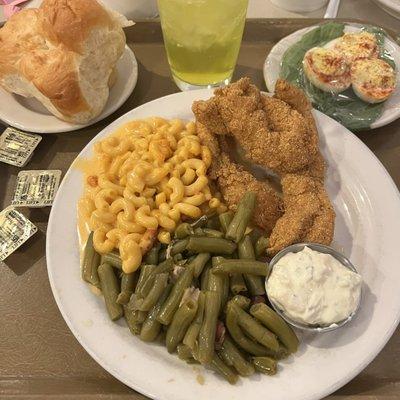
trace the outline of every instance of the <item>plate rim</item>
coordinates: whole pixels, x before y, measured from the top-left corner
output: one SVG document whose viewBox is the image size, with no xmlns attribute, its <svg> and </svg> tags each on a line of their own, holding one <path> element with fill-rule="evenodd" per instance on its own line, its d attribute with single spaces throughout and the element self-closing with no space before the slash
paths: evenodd
<svg viewBox="0 0 400 400">
<path fill-rule="evenodd" d="M 263 74 L 264 82 L 268 90 L 268 91 L 272 92 L 274 86 L 277 81 L 273 82 L 269 79 L 268 66 L 271 55 L 282 42 L 286 40 L 296 36 L 300 34 L 304 34 L 327 22 L 321 22 L 321 23 L 309 26 L 295 31 L 281 39 L 272 47 L 270 51 L 267 55 L 264 61 L 263 66 Z M 371 124 L 369 130 L 379 128 L 387 125 L 391 123 L 400 118 L 400 101 L 399 104 L 388 117 L 384 117 L 383 114 L 376 120 Z M 398 43 L 389 35 L 385 38 L 400 51 L 400 47 Z M 364 25 L 360 23 L 350 22 L 343 22 L 345 25 L 357 28 Z M 400 65 L 396 64 L 397 68 L 397 74 L 400 74 Z M 371 26 L 375 26 L 384 29 L 386 29 L 377 25 L 372 24 Z M 397 90 L 400 90 L 400 85 L 398 85 Z M 397 79 L 400 80 L 399 76 Z M 344 128 L 348 129 L 347 127 Z"/>
<path fill-rule="evenodd" d="M 50 284 L 57 306 L 66 323 L 73 334 L 80 344 L 85 350 L 100 366 L 129 387 L 153 399 L 157 398 L 155 394 L 138 384 L 133 384 L 132 381 L 124 377 L 103 359 L 89 346 L 84 341 L 75 325 L 69 317 L 63 307 L 61 298 L 55 284 L 52 268 L 49 268 L 49 264 L 53 263 L 49 242 L 51 242 L 52 231 L 54 225 L 52 221 L 55 217 L 52 209 L 49 218 L 46 239 L 46 266 Z M 332 393 L 340 388 L 350 381 L 369 365 L 376 357 L 387 343 L 393 334 L 400 321 L 400 307 L 399 307 L 390 327 L 381 338 L 380 345 L 372 352 L 367 355 L 352 372 L 323 390 L 313 394 L 301 397 L 298 399 L 316 400 L 320 399 Z M 314 110 L 317 116 L 330 119 L 335 124 L 340 125 L 357 145 L 361 151 L 365 153 L 375 161 L 380 171 L 386 178 L 387 182 L 394 191 L 395 198 L 393 198 L 393 204 L 397 203 L 397 207 L 400 212 L 400 192 L 389 173 L 382 163 L 370 149 L 354 134 L 336 121 L 317 110 Z M 109 130 L 111 125 L 117 125 L 121 119 L 125 118 L 129 114 L 159 100 L 181 95 L 186 92 L 178 92 L 152 100 L 137 107 L 129 111 L 112 122 L 99 132 L 81 151 L 75 159 L 79 159 L 80 154 L 87 151 L 104 131 Z M 65 178 L 70 174 L 73 169 L 74 160 L 66 173 L 55 198 L 54 205 L 61 194 L 65 182 Z M 207 91 L 212 95 L 212 89 L 197 90 L 198 93 Z"/>
<path fill-rule="evenodd" d="M 111 108 L 104 113 L 104 108 L 102 111 L 97 117 L 85 124 L 76 124 L 67 122 L 59 119 L 53 115 L 48 115 L 58 123 L 63 124 L 67 124 L 70 126 L 60 126 L 56 129 L 37 128 L 33 128 L 18 121 L 8 118 L 7 113 L 4 115 L 0 115 L 0 121 L 9 126 L 28 132 L 42 134 L 48 134 L 67 133 L 72 132 L 86 128 L 95 124 L 108 117 L 119 109 L 126 101 L 133 92 L 136 86 L 138 78 L 138 63 L 135 55 L 132 49 L 125 43 L 124 51 L 117 63 L 121 61 L 122 57 L 126 54 L 129 58 L 132 69 L 132 74 L 127 82 L 130 82 L 129 89 L 124 92 L 122 96 L 118 97 L 118 99 Z M 16 94 L 7 92 L 4 88 L 0 87 L 0 90 L 6 93 L 6 95 L 12 96 Z M 111 87 L 110 92 L 114 89 Z"/>
</svg>

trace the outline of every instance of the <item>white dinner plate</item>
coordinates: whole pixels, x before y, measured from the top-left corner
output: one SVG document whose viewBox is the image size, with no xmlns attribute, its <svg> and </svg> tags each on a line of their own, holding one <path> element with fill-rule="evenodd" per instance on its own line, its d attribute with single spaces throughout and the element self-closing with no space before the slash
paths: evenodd
<svg viewBox="0 0 400 400">
<path fill-rule="evenodd" d="M 315 28 L 317 26 L 313 26 L 296 31 L 281 40 L 272 48 L 265 61 L 263 69 L 264 79 L 267 87 L 270 92 L 274 91 L 276 81 L 279 77 L 280 73 L 282 57 L 288 48 L 300 40 L 304 34 Z M 400 117 L 400 46 L 391 39 L 386 37 L 384 47 L 392 56 L 396 65 L 397 75 L 397 86 L 391 97 L 385 102 L 382 115 L 375 121 L 371 124 L 370 128 L 373 129 L 387 125 Z M 360 30 L 361 25 L 357 24 L 346 24 L 345 28 L 345 32 L 354 32 Z"/>
<path fill-rule="evenodd" d="M 117 73 L 117 77 L 116 81 L 110 90 L 109 97 L 103 110 L 99 116 L 88 123 L 84 125 L 68 123 L 57 118 L 52 114 L 37 100 L 33 98 L 25 98 L 15 94 L 11 94 L 0 87 L 0 104 L 5 105 L 0 108 L 0 119 L 7 124 L 28 132 L 45 133 L 56 133 L 74 131 L 91 125 L 107 117 L 118 109 L 127 99 L 133 91 L 137 83 L 138 71 L 138 65 L 133 51 L 126 45 L 125 50 L 123 54 L 116 64 Z"/>
<path fill-rule="evenodd" d="M 374 0 L 375 3 L 388 13 L 398 19 L 400 19 L 400 1 L 398 0 Z"/>
<path fill-rule="evenodd" d="M 82 173 L 73 165 L 66 174 L 55 199 L 48 224 L 46 253 L 49 278 L 53 293 L 61 313 L 75 336 L 91 356 L 112 375 L 130 387 L 154 399 L 161 400 L 252 400 L 263 397 L 275 400 L 303 400 L 320 399 L 347 383 L 372 361 L 388 340 L 399 322 L 400 310 L 400 292 L 398 286 L 400 279 L 400 248 L 398 241 L 400 234 L 400 196 L 390 176 L 370 150 L 354 135 L 338 123 L 319 112 L 315 112 L 321 135 L 321 148 L 328 162 L 327 187 L 337 213 L 335 234 L 333 246 L 348 255 L 364 279 L 363 297 L 360 311 L 348 325 L 333 332 L 321 334 L 300 334 L 301 346 L 297 355 L 280 363 L 279 373 L 273 377 L 257 374 L 249 378 L 243 378 L 233 387 L 211 372 L 183 362 L 160 345 L 141 342 L 137 337 L 132 336 L 123 320 L 114 323 L 109 320 L 102 298 L 94 295 L 80 277 L 76 208 L 77 202 L 82 192 Z M 150 116 L 161 116 L 167 118 L 193 119 L 191 105 L 194 100 L 210 98 L 211 90 L 199 90 L 175 94 L 158 99 L 134 109 L 115 121 L 102 131 L 83 149 L 78 158 L 88 158 L 92 153 L 94 143 L 107 136 L 127 121 Z M 197 381 L 198 373 L 206 379 L 202 386 Z"/>
</svg>

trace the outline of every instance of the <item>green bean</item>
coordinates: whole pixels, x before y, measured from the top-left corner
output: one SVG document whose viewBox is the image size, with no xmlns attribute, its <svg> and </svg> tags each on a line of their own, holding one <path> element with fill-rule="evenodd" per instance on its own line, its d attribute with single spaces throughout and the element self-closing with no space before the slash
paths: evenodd
<svg viewBox="0 0 400 400">
<path fill-rule="evenodd" d="M 193 230 L 192 226 L 188 223 L 183 223 L 179 224 L 175 231 L 175 237 L 179 239 L 183 239 L 190 235 L 193 235 Z"/>
<path fill-rule="evenodd" d="M 119 254 L 116 252 L 109 252 L 111 253 L 102 254 L 100 263 L 107 263 L 111 265 L 111 266 L 120 270 L 122 270 L 122 261 Z"/>
<path fill-rule="evenodd" d="M 257 241 L 263 234 L 263 232 L 258 228 L 254 228 L 249 234 L 250 237 L 252 242 L 253 246 L 254 247 Z"/>
<path fill-rule="evenodd" d="M 158 255 L 161 247 L 160 243 L 158 243 L 155 245 L 148 251 L 144 260 L 144 263 L 147 264 L 157 265 L 159 261 L 158 259 Z"/>
<path fill-rule="evenodd" d="M 199 228 L 195 228 L 193 232 L 193 235 L 196 236 L 206 236 L 204 231 L 203 228 L 197 227 Z"/>
<path fill-rule="evenodd" d="M 242 376 L 249 376 L 255 373 L 254 368 L 252 364 L 248 362 L 229 337 L 230 336 L 226 336 L 223 343 L 221 348 L 220 355 L 227 365 L 233 366 L 236 371 Z"/>
<path fill-rule="evenodd" d="M 238 243 L 240 242 L 244 235 L 247 227 L 250 221 L 255 207 L 256 201 L 256 197 L 255 193 L 251 192 L 246 192 L 241 199 L 237 208 L 237 210 L 232 220 L 227 229 L 225 237 Z"/>
<path fill-rule="evenodd" d="M 166 336 L 166 346 L 169 353 L 175 352 L 177 346 L 183 339 L 188 329 L 196 314 L 198 306 L 198 302 L 191 299 L 189 299 L 180 306 L 174 315 L 171 323 L 168 328 Z"/>
<path fill-rule="evenodd" d="M 206 225 L 206 228 L 220 231 L 220 224 L 219 220 L 218 215 L 214 215 L 214 216 L 208 218 Z"/>
<path fill-rule="evenodd" d="M 299 341 L 296 335 L 290 326 L 273 310 L 265 304 L 260 303 L 253 305 L 250 309 L 250 314 L 254 317 L 270 330 L 275 333 L 283 344 L 288 349 L 289 353 L 294 353 L 298 350 Z"/>
<path fill-rule="evenodd" d="M 128 303 L 130 298 L 134 291 L 135 286 L 137 281 L 137 275 L 136 273 L 132 273 L 128 274 L 122 272 L 121 277 L 121 290 L 117 298 L 117 303 L 120 304 L 126 304 Z"/>
<path fill-rule="evenodd" d="M 233 218 L 234 214 L 232 211 L 228 211 L 219 215 L 219 219 L 222 231 L 223 231 L 225 234 L 227 230 L 229 225 Z"/>
<path fill-rule="evenodd" d="M 205 300 L 205 296 L 203 292 L 200 292 L 199 295 L 197 312 L 195 317 L 188 329 L 184 337 L 183 342 L 186 345 L 192 350 L 194 350 L 198 337 L 200 329 L 201 328 L 204 316 Z"/>
<path fill-rule="evenodd" d="M 139 293 L 142 298 L 146 297 L 153 285 L 154 279 L 157 274 L 167 273 L 173 270 L 174 266 L 174 261 L 170 258 L 155 266 L 152 270 L 151 273 L 148 274 L 140 287 L 140 289 Z"/>
<path fill-rule="evenodd" d="M 151 275 L 152 277 L 152 271 L 157 267 L 154 265 L 142 265 L 140 269 L 140 271 L 138 281 L 135 290 L 135 294 L 139 297 L 145 297 L 145 295 L 142 295 L 142 289 L 144 284 Z M 147 285 L 149 286 L 148 290 L 150 290 L 151 286 L 152 285 Z"/>
<path fill-rule="evenodd" d="M 220 295 L 220 311 L 223 310 L 228 299 L 229 295 L 229 276 L 220 274 L 219 275 L 213 274 L 211 269 L 208 276 L 208 290 L 212 290 L 217 291 Z M 217 256 L 212 258 L 212 267 L 219 265 L 224 259 L 223 257 Z"/>
<path fill-rule="evenodd" d="M 130 331 L 133 335 L 139 335 L 141 332 L 141 323 L 138 322 L 133 310 L 132 310 L 124 304 L 123 308 L 124 312 L 124 316 L 127 324 Z"/>
<path fill-rule="evenodd" d="M 141 340 L 148 342 L 154 341 L 157 337 L 161 330 L 162 325 L 160 323 L 156 318 L 162 306 L 168 297 L 172 288 L 173 284 L 168 284 L 164 290 L 162 294 L 155 305 L 150 311 L 147 316 L 146 320 L 144 322 L 141 330 L 140 335 Z"/>
<path fill-rule="evenodd" d="M 139 311 L 148 311 L 155 305 L 162 294 L 167 284 L 169 273 L 162 273 L 155 276 L 153 285 L 146 297 L 143 300 L 139 307 Z"/>
<path fill-rule="evenodd" d="M 249 307 L 251 302 L 250 299 L 244 296 L 240 295 L 235 295 L 230 301 L 239 307 L 244 310 L 247 310 Z"/>
<path fill-rule="evenodd" d="M 235 243 L 223 238 L 196 237 L 190 237 L 187 245 L 186 249 L 198 253 L 205 252 L 209 253 L 226 255 L 227 254 L 231 254 L 235 251 L 236 247 Z"/>
<path fill-rule="evenodd" d="M 266 253 L 267 249 L 269 245 L 269 240 L 267 237 L 261 236 L 260 237 L 256 242 L 255 247 L 255 254 L 257 258 Z"/>
<path fill-rule="evenodd" d="M 100 262 L 100 256 L 95 250 L 93 244 L 93 232 L 91 232 L 88 238 L 85 246 L 82 267 L 82 279 L 91 284 L 99 288 L 100 288 L 100 283 L 98 273 L 98 269 Z"/>
<path fill-rule="evenodd" d="M 264 346 L 276 352 L 279 348 L 279 343 L 275 334 L 270 331 L 264 327 L 254 318 L 246 312 L 240 308 L 233 304 L 232 307 L 236 308 L 238 318 L 237 320 L 239 325 L 244 331 L 246 333 L 255 340 Z"/>
<path fill-rule="evenodd" d="M 131 319 L 135 322 L 139 324 L 142 324 L 145 320 L 147 316 L 147 312 L 142 311 L 138 310 L 137 305 L 137 301 L 136 296 L 135 294 L 131 296 L 130 300 L 126 306 L 126 308 L 132 312 Z"/>
<path fill-rule="evenodd" d="M 253 357 L 253 363 L 255 367 L 255 369 L 259 372 L 270 375 L 275 375 L 277 370 L 277 361 L 269 357 Z"/>
<path fill-rule="evenodd" d="M 261 295 L 265 294 L 265 289 L 263 281 L 261 277 L 253 275 L 248 274 L 244 274 L 244 278 L 249 292 L 252 296 Z M 255 260 L 255 254 L 253 246 L 251 239 L 249 235 L 245 235 L 245 237 L 239 242 L 238 247 L 238 253 L 240 259 L 246 259 Z"/>
<path fill-rule="evenodd" d="M 204 268 L 204 267 L 210 258 L 211 257 L 210 253 L 200 253 L 191 261 L 187 264 L 192 266 L 194 270 L 194 277 L 197 278 L 200 276 Z"/>
<path fill-rule="evenodd" d="M 117 320 L 122 317 L 123 313 L 123 309 L 121 305 L 116 302 L 119 292 L 119 285 L 118 280 L 114 272 L 113 268 L 110 264 L 104 263 L 99 266 L 98 270 L 98 274 L 100 282 L 101 288 L 104 298 L 107 310 L 111 320 L 113 321 Z"/>
<path fill-rule="evenodd" d="M 217 372 L 227 380 L 232 385 L 236 383 L 238 379 L 238 375 L 228 366 L 225 364 L 217 354 L 214 354 L 214 355 L 211 361 L 210 367 Z"/>
<path fill-rule="evenodd" d="M 173 256 L 179 253 L 182 253 L 186 248 L 188 241 L 188 240 L 186 237 L 185 239 L 179 240 L 171 245 L 170 252 L 171 255 Z"/>
<path fill-rule="evenodd" d="M 167 250 L 167 248 L 161 248 L 158 255 L 158 262 L 160 263 L 166 260 Z"/>
<path fill-rule="evenodd" d="M 220 231 L 215 229 L 205 228 L 203 228 L 204 235 L 208 237 L 217 238 L 223 238 L 224 234 Z"/>
<path fill-rule="evenodd" d="M 205 291 L 205 305 L 203 322 L 199 333 L 198 340 L 198 353 L 196 358 L 203 364 L 209 364 L 213 360 L 214 352 L 214 345 L 216 332 L 216 328 L 217 322 L 220 306 L 220 297 L 217 292 L 213 291 Z"/>
<path fill-rule="evenodd" d="M 187 362 L 188 363 L 197 363 L 193 356 L 192 351 L 187 345 L 183 344 L 179 344 L 177 347 L 177 352 L 179 359 L 180 359 Z"/>
<path fill-rule="evenodd" d="M 237 273 L 230 275 L 230 289 L 233 294 L 236 295 L 242 292 L 246 292 L 247 288 L 243 278 L 242 274 Z"/>
<path fill-rule="evenodd" d="M 210 273 L 211 267 L 210 263 L 207 263 L 201 275 L 201 279 L 200 286 L 201 290 L 203 291 L 207 290 L 208 286 L 208 281 Z"/>
<path fill-rule="evenodd" d="M 192 228 L 194 229 L 200 227 L 200 228 L 205 226 L 208 220 L 208 216 L 204 215 L 203 215 L 191 224 Z"/>
<path fill-rule="evenodd" d="M 231 259 L 226 259 L 218 265 L 211 270 L 215 274 L 228 274 L 239 273 L 256 275 L 263 276 L 268 276 L 269 268 L 268 264 L 260 261 L 251 260 Z"/>
<path fill-rule="evenodd" d="M 244 334 L 238 324 L 238 315 L 236 311 L 238 307 L 234 307 L 234 303 L 229 302 L 227 307 L 226 320 L 226 325 L 229 332 L 235 342 L 244 350 L 248 353 L 257 356 L 263 356 L 269 354 L 269 350 L 250 339 Z"/>
<path fill-rule="evenodd" d="M 171 323 L 173 316 L 177 309 L 181 300 L 185 290 L 190 286 L 193 279 L 193 268 L 190 266 L 188 266 L 179 277 L 177 281 L 174 285 L 168 298 L 162 306 L 158 315 L 157 320 L 164 325 L 168 325 Z"/>
</svg>

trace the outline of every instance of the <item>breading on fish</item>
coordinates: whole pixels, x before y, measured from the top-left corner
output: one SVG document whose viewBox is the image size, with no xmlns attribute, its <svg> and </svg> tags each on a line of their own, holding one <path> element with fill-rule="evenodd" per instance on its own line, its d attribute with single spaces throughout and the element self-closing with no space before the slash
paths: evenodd
<svg viewBox="0 0 400 400">
<path fill-rule="evenodd" d="M 255 214 L 255 223 L 262 227 L 267 226 L 272 229 L 268 252 L 271 256 L 290 244 L 302 241 L 311 241 L 328 245 L 333 239 L 335 214 L 324 187 L 325 162 L 319 151 L 319 138 L 310 103 L 301 90 L 282 80 L 278 80 L 274 97 L 265 96 L 251 83 L 249 78 L 243 78 L 235 83 L 215 91 L 215 96 L 208 100 L 195 102 L 192 108 L 198 124 L 200 137 L 204 136 L 207 145 L 212 144 L 214 156 L 211 172 L 212 178 L 216 179 L 225 200 L 231 207 L 236 204 L 245 191 L 256 190 L 258 199 L 257 210 Z M 232 161 L 227 153 L 226 136 L 232 136 L 244 151 L 246 159 L 278 174 L 281 179 L 284 213 L 281 217 L 282 206 L 279 195 L 270 184 L 260 182 L 242 166 Z"/>
</svg>

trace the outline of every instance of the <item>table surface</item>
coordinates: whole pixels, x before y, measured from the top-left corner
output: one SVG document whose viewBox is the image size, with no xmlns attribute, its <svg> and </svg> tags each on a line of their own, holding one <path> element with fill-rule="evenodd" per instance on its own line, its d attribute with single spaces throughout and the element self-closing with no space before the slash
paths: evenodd
<svg viewBox="0 0 400 400">
<path fill-rule="evenodd" d="M 133 399 L 146 399 L 118 381 L 101 368 L 85 351 L 71 333 L 58 310 L 51 292 L 47 276 L 45 254 L 46 227 L 50 208 L 26 210 L 26 214 L 39 228 L 38 234 L 6 260 L 6 264 L 0 267 L 0 399 L 38 399 L 42 400 L 59 399 L 104 399 L 108 400 Z M 137 23 L 127 31 L 128 44 L 135 52 L 139 65 L 139 80 L 134 92 L 120 110 L 105 120 L 75 133 L 45 135 L 25 169 L 60 169 L 65 173 L 71 163 L 87 142 L 111 121 L 135 107 L 156 98 L 178 91 L 170 77 L 159 26 L 156 22 Z M 329 398 L 357 400 L 382 400 L 398 398 L 400 391 L 400 330 L 398 329 L 381 353 L 360 375 Z M 249 75 L 259 87 L 265 88 L 261 71 L 264 60 L 271 47 L 281 38 L 297 29 L 316 23 L 316 20 L 248 20 L 234 78 Z M 400 187 L 400 120 L 382 128 L 357 134 L 375 154 L 388 170 L 398 187 Z M 20 169 L 0 164 L 0 210 L 10 204 L 15 185 L 16 176 Z"/>
</svg>

